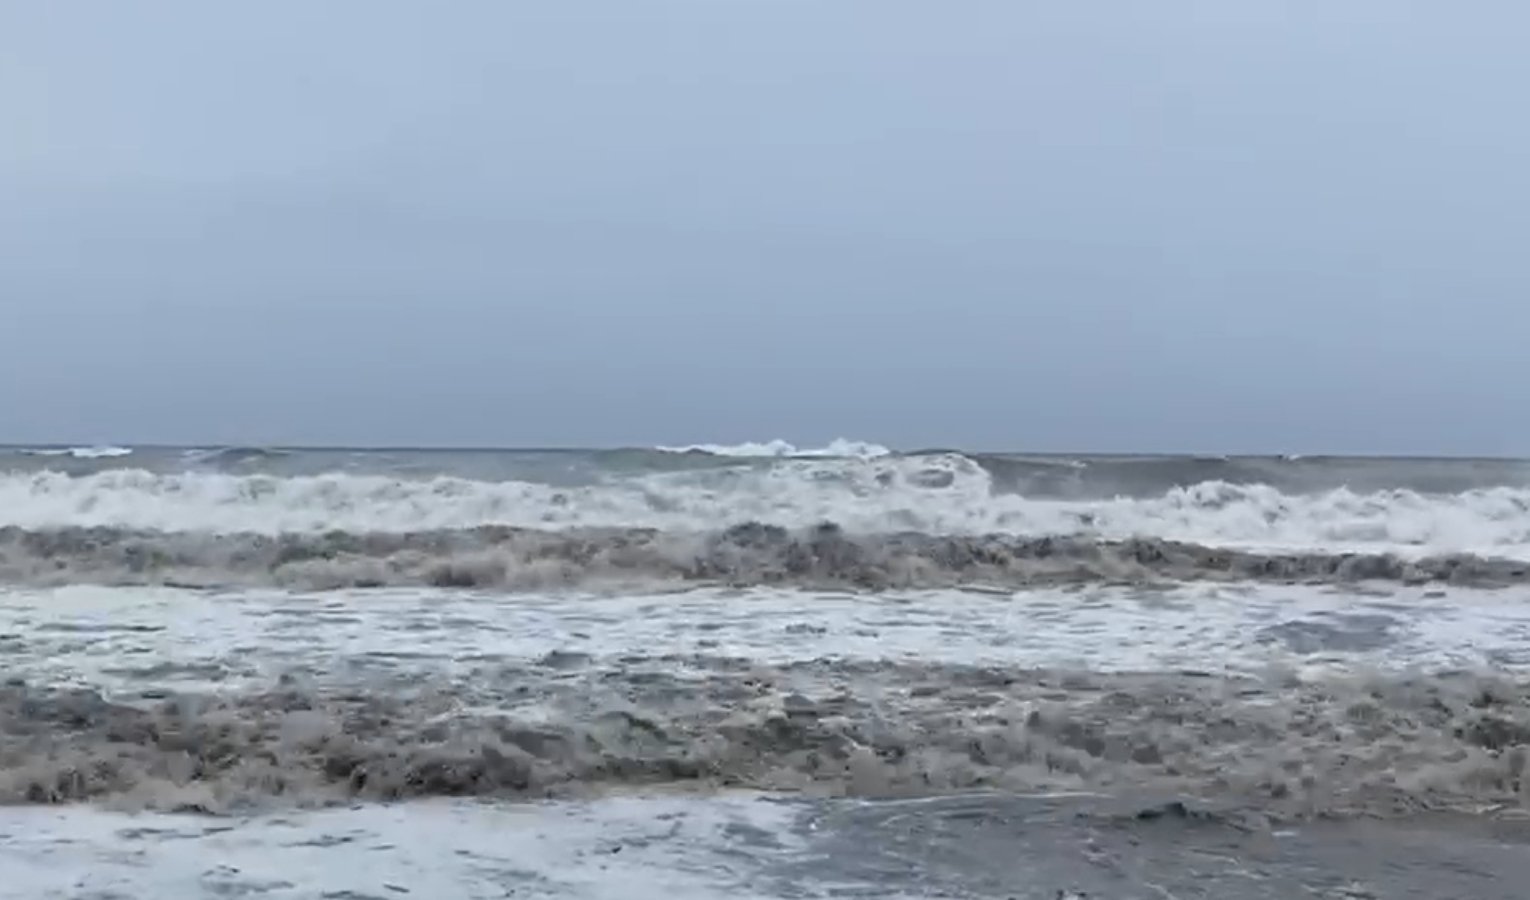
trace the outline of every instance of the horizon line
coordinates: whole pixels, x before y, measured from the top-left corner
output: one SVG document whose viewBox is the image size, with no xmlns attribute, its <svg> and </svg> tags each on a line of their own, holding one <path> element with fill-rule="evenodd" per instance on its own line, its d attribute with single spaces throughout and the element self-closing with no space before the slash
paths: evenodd
<svg viewBox="0 0 1530 900">
<path fill-rule="evenodd" d="M 380 444 L 183 443 L 143 442 L 7 442 L 0 442 L 0 451 L 95 449 L 158 450 L 228 450 L 239 449 L 286 452 L 503 453 L 556 453 L 640 451 L 682 454 L 681 450 L 664 450 L 658 445 L 602 445 Z M 1144 450 L 1140 451 L 1081 451 L 1006 449 L 965 449 L 953 446 L 932 446 L 904 449 L 876 442 L 865 442 L 884 447 L 897 456 L 916 456 L 943 453 L 989 456 L 1029 456 L 1058 458 L 1128 459 L 1132 458 L 1247 459 L 1345 459 L 1356 460 L 1530 462 L 1530 456 L 1490 454 L 1322 452 L 1238 452 Z M 741 441 L 737 444 L 767 443 L 763 441 Z M 713 442 L 716 447 L 729 446 L 724 442 Z M 794 454 L 785 454 L 778 458 L 793 458 Z M 800 449 L 814 449 L 810 444 Z"/>
</svg>

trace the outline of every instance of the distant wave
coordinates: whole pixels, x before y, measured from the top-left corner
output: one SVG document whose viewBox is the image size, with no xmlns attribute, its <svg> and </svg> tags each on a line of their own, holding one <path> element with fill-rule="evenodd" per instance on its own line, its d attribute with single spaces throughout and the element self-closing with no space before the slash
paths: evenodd
<svg viewBox="0 0 1530 900">
<path fill-rule="evenodd" d="M 700 444 L 681 446 L 662 446 L 654 448 L 662 452 L 675 453 L 698 453 L 718 456 L 752 458 L 851 458 L 868 459 L 891 455 L 893 451 L 882 445 L 839 438 L 820 448 L 801 448 L 786 441 L 778 439 L 762 443 L 748 442 L 734 445 Z"/>
<path fill-rule="evenodd" d="M 83 446 L 79 447 L 47 448 L 27 448 L 17 451 L 24 455 L 47 457 L 70 457 L 80 459 L 101 459 L 123 457 L 131 455 L 134 451 L 129 448 L 114 446 Z"/>
<path fill-rule="evenodd" d="M 264 461 L 283 458 L 291 455 L 291 451 L 259 447 L 232 446 L 206 449 L 187 449 L 182 452 L 183 459 L 190 465 L 213 467 L 221 465 L 232 465 Z"/>
<path fill-rule="evenodd" d="M 1081 536 L 1109 540 L 1155 538 L 1248 550 L 1395 553 L 1414 556 L 1461 552 L 1498 556 L 1530 556 L 1530 488 L 1496 487 L 1442 495 L 1403 490 L 1361 492 L 1342 489 L 1291 495 L 1269 486 L 1207 481 L 1149 496 L 1102 499 L 1038 499 L 995 489 L 992 473 L 970 459 L 953 454 L 929 457 L 895 456 L 866 461 L 814 459 L 782 461 L 765 468 L 732 468 L 637 474 L 568 487 L 532 482 L 330 474 L 295 477 L 204 472 L 157 474 L 135 469 L 111 469 L 77 477 L 54 471 L 0 473 L 0 524 L 32 529 L 91 527 L 217 533 L 421 532 L 493 525 L 546 529 L 649 528 L 678 533 L 705 533 L 748 521 L 801 529 L 829 520 L 856 534 L 911 532 L 933 535 Z"/>
</svg>

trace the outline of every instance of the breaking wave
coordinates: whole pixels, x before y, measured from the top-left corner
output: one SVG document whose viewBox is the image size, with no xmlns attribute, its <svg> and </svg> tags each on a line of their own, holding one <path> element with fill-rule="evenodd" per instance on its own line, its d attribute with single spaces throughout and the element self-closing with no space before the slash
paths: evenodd
<svg viewBox="0 0 1530 900">
<path fill-rule="evenodd" d="M 1448 555 L 1409 559 L 1390 554 L 1264 554 L 1154 539 L 1107 541 L 1076 537 L 938 536 L 916 533 L 852 535 L 830 524 L 798 532 L 759 523 L 703 534 L 665 532 L 651 529 L 543 530 L 488 526 L 460 530 L 266 535 L 139 531 L 116 528 L 0 529 L 0 581 L 36 585 L 83 583 L 172 585 L 188 587 L 276 586 L 301 590 L 412 586 L 523 590 L 636 585 L 713 584 L 870 590 L 957 587 L 1007 589 L 1064 584 L 1242 580 L 1335 584 L 1376 581 L 1412 584 L 1440 583 L 1492 587 L 1530 583 L 1530 563 L 1465 555 Z"/>
<path fill-rule="evenodd" d="M 134 451 L 129 448 L 114 446 L 83 446 L 81 447 L 32 448 L 24 448 L 16 451 L 23 455 L 43 457 L 70 457 L 76 459 L 114 459 L 131 455 Z"/>
<path fill-rule="evenodd" d="M 1267 485 L 1210 481 L 1171 489 L 1157 496 L 1102 499 L 1040 499 L 1000 490 L 988 470 L 965 457 L 950 454 L 870 460 L 800 460 L 609 477 L 566 487 L 536 482 L 330 474 L 286 477 L 205 472 L 156 473 L 119 468 L 76 476 L 53 471 L 0 473 L 0 524 L 32 530 L 87 527 L 178 532 L 282 534 L 332 531 L 414 533 L 501 526 L 539 529 L 648 528 L 677 533 L 709 533 L 746 521 L 797 529 L 832 521 L 852 534 L 1067 536 L 1116 541 L 1145 538 L 1266 552 L 1389 553 L 1411 556 L 1470 553 L 1487 556 L 1530 557 L 1530 488 L 1489 487 L 1442 495 L 1402 489 L 1362 492 L 1345 489 L 1290 495 Z"/>
<path fill-rule="evenodd" d="M 1185 674 L 1125 675 L 826 661 L 777 667 L 714 659 L 704 675 L 674 673 L 662 658 L 640 670 L 589 667 L 575 655 L 477 672 L 470 683 L 412 681 L 375 687 L 307 685 L 291 678 L 268 689 L 125 703 L 88 690 L 50 689 L 11 683 L 0 688 L 0 803 L 104 800 L 122 805 L 223 812 L 277 804 L 307 805 L 426 796 L 555 796 L 613 785 L 682 784 L 818 791 L 872 797 L 943 794 L 979 789 L 1162 792 L 1218 802 L 1276 819 L 1339 814 L 1396 814 L 1428 809 L 1521 808 L 1529 790 L 1530 692 L 1523 681 L 1463 675 L 1346 677 L 1310 683 L 1287 677 L 1220 679 Z M 878 682 L 907 688 L 887 693 L 870 688 Z"/>
<path fill-rule="evenodd" d="M 232 446 L 207 449 L 199 448 L 186 449 L 181 452 L 182 459 L 188 466 L 213 468 L 223 465 L 235 465 L 279 459 L 291 456 L 293 451 L 268 448 Z"/>
<path fill-rule="evenodd" d="M 882 445 L 839 438 L 820 448 L 802 448 L 780 439 L 760 443 L 748 442 L 733 445 L 711 444 L 697 444 L 681 446 L 661 446 L 654 449 L 669 453 L 696 453 L 726 457 L 757 458 L 838 458 L 871 459 L 892 455 L 894 451 Z"/>
</svg>

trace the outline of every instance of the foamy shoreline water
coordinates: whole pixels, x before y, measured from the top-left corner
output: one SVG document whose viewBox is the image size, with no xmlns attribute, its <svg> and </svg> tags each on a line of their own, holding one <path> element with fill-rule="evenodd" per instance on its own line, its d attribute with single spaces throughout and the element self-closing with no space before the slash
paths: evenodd
<svg viewBox="0 0 1530 900">
<path fill-rule="evenodd" d="M 24 806 L 0 810 L 1 896 L 197 897 L 225 890 L 274 897 L 433 895 L 561 897 L 802 897 L 849 889 L 873 896 L 1055 897 L 1058 889 L 1128 900 L 1147 884 L 1244 889 L 1240 866 L 1186 868 L 1178 853 L 1263 853 L 1267 896 L 1357 884 L 1434 884 L 1448 896 L 1471 865 L 1506 873 L 1514 864 L 1501 842 L 1456 829 L 1408 852 L 1423 868 L 1407 875 L 1385 864 L 1423 823 L 1394 832 L 1314 832 L 1313 814 L 1417 818 L 1444 810 L 1499 818 L 1520 808 L 1518 734 L 1530 734 L 1526 611 L 1514 593 L 1414 588 L 1369 591 L 1232 584 L 982 593 L 948 592 L 821 593 L 785 590 L 523 594 L 405 590 L 314 593 L 74 587 L 0 592 L 0 629 L 10 682 L 0 690 L 0 796 Z"/>
<path fill-rule="evenodd" d="M 452 794 L 529 796 L 599 785 L 692 783 L 881 796 L 993 788 L 1181 791 L 1296 815 L 1316 811 L 1515 802 L 1512 761 L 1497 755 L 1523 727 L 1517 713 L 1530 615 L 1499 594 L 1459 592 L 1450 602 L 1419 589 L 1362 599 L 1313 589 L 1184 588 L 977 595 L 959 592 L 864 595 L 769 591 L 634 595 L 519 595 L 400 591 L 305 595 L 76 588 L 6 594 L 0 608 L 11 685 L 0 690 L 6 769 L 0 795 L 14 801 L 97 799 L 206 808 Z M 1407 764 L 1428 776 L 1415 788 L 1390 784 L 1387 767 Z M 1308 786 L 1280 768 L 1289 761 L 1318 781 Z M 1199 729 L 1220 721 L 1223 738 L 1208 744 Z M 1375 719 L 1354 719 L 1356 704 L 1373 704 Z"/>
</svg>

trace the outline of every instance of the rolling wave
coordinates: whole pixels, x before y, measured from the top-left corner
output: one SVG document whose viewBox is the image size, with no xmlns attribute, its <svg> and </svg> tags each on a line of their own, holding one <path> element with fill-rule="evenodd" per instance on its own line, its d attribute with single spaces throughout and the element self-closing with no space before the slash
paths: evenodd
<svg viewBox="0 0 1530 900">
<path fill-rule="evenodd" d="M 679 534 L 646 529 L 552 531 L 498 527 L 400 533 L 240 534 L 171 533 L 103 528 L 70 528 L 39 531 L 0 527 L 0 581 L 33 585 L 88 583 L 226 587 L 271 586 L 303 590 L 414 586 L 515 590 L 696 584 L 873 590 L 972 587 L 1012 590 L 1036 586 L 1205 580 L 1341 584 L 1365 581 L 1498 587 L 1530 583 L 1530 562 L 1451 554 L 1410 560 L 1392 554 L 1256 553 L 1157 539 L 1106 541 L 1075 537 L 937 536 L 914 533 L 852 535 L 828 523 L 802 532 L 750 522 L 708 534 Z"/>
<path fill-rule="evenodd" d="M 817 790 L 859 797 L 933 796 L 987 790 L 1188 797 L 1256 823 L 1354 815 L 1378 817 L 1416 810 L 1518 809 L 1529 729 L 1526 683 L 1474 675 L 1232 682 L 1190 674 L 1120 675 L 825 660 L 782 668 L 711 661 L 705 676 L 636 667 L 586 669 L 579 654 L 561 654 L 527 665 L 486 666 L 465 684 L 418 677 L 382 686 L 321 686 L 290 678 L 261 691 L 233 691 L 127 703 L 88 690 L 0 684 L 0 803 L 54 804 L 104 799 L 123 807 L 238 814 L 266 808 L 438 796 L 583 797 L 602 786 L 721 785 L 768 790 Z"/>
<path fill-rule="evenodd" d="M 221 466 L 234 466 L 286 458 L 292 455 L 292 451 L 258 447 L 230 446 L 207 449 L 187 449 L 181 452 L 181 457 L 188 466 L 203 468 L 215 468 Z"/>
<path fill-rule="evenodd" d="M 0 473 L 0 523 L 25 529 L 102 528 L 208 533 L 309 534 L 331 531 L 411 533 L 498 526 L 541 529 L 642 528 L 685 534 L 709 533 L 746 521 L 797 529 L 832 521 L 853 535 L 905 532 L 939 535 L 1075 536 L 1099 540 L 1160 539 L 1251 551 L 1389 553 L 1417 556 L 1457 553 L 1530 558 L 1530 488 L 1494 487 L 1441 495 L 1401 489 L 1359 492 L 1343 488 L 1312 494 L 1287 494 L 1267 485 L 1205 482 L 1168 490 L 1160 495 L 1093 500 L 1039 499 L 999 490 L 990 471 L 964 456 L 949 455 L 868 460 L 787 460 L 763 468 L 743 466 L 609 477 L 567 487 L 535 482 L 333 474 L 287 477 L 204 472 L 161 474 L 125 468 L 74 476 L 52 471 Z"/>
<path fill-rule="evenodd" d="M 230 447 L 0 447 L 0 471 L 15 475 L 60 471 L 74 476 L 140 470 L 158 475 L 205 473 L 286 478 L 329 475 L 369 475 L 407 479 L 438 478 L 547 484 L 594 484 L 620 477 L 731 470 L 780 470 L 783 477 L 821 477 L 836 470 L 848 476 L 856 469 L 875 474 L 894 468 L 951 467 L 953 460 L 982 471 L 992 493 L 1016 494 L 1035 500 L 1107 500 L 1123 497 L 1149 499 L 1199 484 L 1220 483 L 1245 487 L 1265 486 L 1287 495 L 1313 495 L 1344 488 L 1360 495 L 1401 489 L 1436 496 L 1501 487 L 1530 489 L 1530 461 L 1507 459 L 1398 459 L 1296 456 L 1074 455 L 964 452 L 952 449 L 897 451 L 872 443 L 838 440 L 822 447 L 799 447 L 780 440 L 745 444 L 702 444 L 661 448 L 574 449 L 411 449 Z"/>
</svg>

